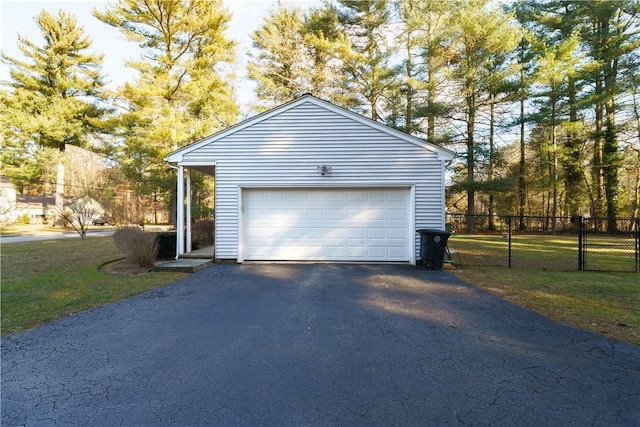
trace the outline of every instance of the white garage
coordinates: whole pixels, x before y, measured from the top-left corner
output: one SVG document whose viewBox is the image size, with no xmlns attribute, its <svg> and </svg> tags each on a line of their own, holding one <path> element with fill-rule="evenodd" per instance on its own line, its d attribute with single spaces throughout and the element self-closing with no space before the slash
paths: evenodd
<svg viewBox="0 0 640 427">
<path fill-rule="evenodd" d="M 410 212 L 410 188 L 350 188 L 306 189 L 248 189 L 243 191 L 243 216 L 242 235 L 244 260 L 324 260 L 347 261 L 410 261 L 410 244 L 413 234 Z"/>
<path fill-rule="evenodd" d="M 419 237 L 414 230 L 421 228 L 444 229 L 445 165 L 454 157 L 452 152 L 309 95 L 303 96 L 187 146 L 170 154 L 166 160 L 178 170 L 176 227 L 178 256 L 190 255 L 191 211 L 190 173 L 195 170 L 211 175 L 215 183 L 215 258 L 220 260 L 249 261 L 286 261 L 417 262 Z"/>
</svg>

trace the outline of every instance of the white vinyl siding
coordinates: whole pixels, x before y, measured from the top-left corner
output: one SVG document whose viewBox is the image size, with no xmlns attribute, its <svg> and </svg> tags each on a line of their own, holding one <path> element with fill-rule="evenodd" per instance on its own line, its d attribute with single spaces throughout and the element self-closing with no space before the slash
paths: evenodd
<svg viewBox="0 0 640 427">
<path fill-rule="evenodd" d="M 296 188 L 359 187 L 368 188 L 391 187 L 414 187 L 416 212 L 412 212 L 416 228 L 444 228 L 444 187 L 443 162 L 437 152 L 399 138 L 368 124 L 322 106 L 312 99 L 268 116 L 263 120 L 223 132 L 220 137 L 198 143 L 197 149 L 185 151 L 182 157 L 182 163 L 207 162 L 216 165 L 215 196 L 216 226 L 216 257 L 223 259 L 237 259 L 240 240 L 240 189 L 265 187 L 282 188 Z M 319 165 L 329 165 L 333 170 L 323 177 L 316 171 Z"/>
</svg>

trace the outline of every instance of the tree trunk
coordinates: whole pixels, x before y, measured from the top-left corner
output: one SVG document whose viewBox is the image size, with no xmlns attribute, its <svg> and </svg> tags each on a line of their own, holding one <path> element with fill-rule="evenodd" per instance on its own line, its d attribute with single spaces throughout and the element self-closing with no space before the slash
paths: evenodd
<svg viewBox="0 0 640 427">
<path fill-rule="evenodd" d="M 525 112 L 524 108 L 525 98 L 524 92 L 520 99 L 520 156 L 518 168 L 518 184 L 519 206 L 519 229 L 524 231 L 524 220 L 526 196 L 526 180 L 525 175 L 526 171 L 525 164 L 526 157 L 525 156 Z M 524 69 L 521 72 L 521 85 L 523 82 Z"/>
<path fill-rule="evenodd" d="M 495 164 L 496 160 L 495 157 L 494 134 L 495 110 L 495 94 L 490 94 L 490 113 L 489 136 L 489 166 L 488 179 L 491 184 L 495 179 Z M 495 229 L 494 220 L 494 192 L 489 189 L 489 204 L 488 208 L 489 220 L 489 230 L 493 231 Z"/>
<path fill-rule="evenodd" d="M 579 123 L 578 114 L 576 82 L 574 78 L 570 77 L 568 83 L 569 120 L 571 125 L 564 146 L 565 151 L 562 164 L 565 174 L 565 205 L 567 213 L 572 217 L 579 215 L 579 207 L 580 191 L 582 178 L 580 153 L 582 144 L 575 127 Z"/>
<path fill-rule="evenodd" d="M 63 216 L 64 210 L 64 192 L 65 170 L 65 151 L 66 147 L 65 144 L 60 144 L 57 168 L 56 182 L 55 203 L 55 212 L 54 225 L 59 226 L 65 226 L 65 221 Z"/>
<path fill-rule="evenodd" d="M 611 98 L 605 104 L 607 112 L 605 121 L 606 125 L 603 151 L 604 169 L 604 181 L 606 201 L 607 227 L 607 231 L 611 233 L 617 231 L 617 225 L 616 220 L 617 216 L 619 188 L 618 186 L 619 182 L 618 175 L 619 164 L 618 147 L 615 125 L 615 108 L 613 99 Z"/>
<path fill-rule="evenodd" d="M 552 216 L 552 234 L 557 234 L 557 223 L 555 219 L 557 217 L 558 201 L 558 172 L 557 167 L 558 163 L 557 146 L 557 132 L 556 117 L 557 113 L 556 111 L 557 103 L 555 89 L 552 92 L 552 114 L 551 121 L 552 119 L 551 140 L 552 156 L 550 164 L 551 168 L 552 190 L 553 195 Z"/>
<path fill-rule="evenodd" d="M 428 83 L 427 96 L 427 141 L 431 143 L 435 143 L 435 112 L 433 107 L 434 101 L 434 93 L 433 95 L 435 83 L 433 82 L 435 73 L 433 69 L 433 59 L 430 53 L 427 59 L 427 79 Z"/>
<path fill-rule="evenodd" d="M 603 35 L 609 43 L 602 43 L 605 47 L 603 54 L 604 70 L 603 74 L 605 99 L 604 105 L 606 114 L 605 119 L 605 126 L 603 152 L 603 165 L 604 183 L 606 202 L 607 224 L 607 231 L 611 233 L 617 230 L 616 217 L 617 219 L 619 187 L 618 171 L 620 166 L 618 151 L 617 128 L 616 130 L 615 115 L 616 111 L 615 100 L 617 80 L 618 62 L 614 52 L 610 51 L 614 48 L 610 44 L 610 23 L 609 19 L 603 19 Z"/>
<path fill-rule="evenodd" d="M 411 134 L 412 130 L 413 110 L 413 97 L 414 93 L 412 80 L 413 76 L 412 69 L 412 54 L 411 50 L 412 40 L 410 30 L 407 35 L 406 50 L 406 71 L 407 79 L 405 115 L 405 123 L 404 132 L 410 134 Z"/>
<path fill-rule="evenodd" d="M 603 114 L 604 109 L 602 101 L 602 79 L 598 76 L 596 80 L 595 130 L 594 141 L 592 169 L 592 191 L 596 193 L 591 197 L 595 202 L 592 207 L 592 216 L 600 218 L 603 214 L 603 171 Z"/>
<path fill-rule="evenodd" d="M 467 191 L 467 216 L 466 220 L 467 224 L 467 233 L 471 234 L 475 234 L 475 178 L 474 169 L 475 165 L 474 144 L 474 132 L 475 110 L 471 107 L 469 110 L 467 126 Z"/>
</svg>

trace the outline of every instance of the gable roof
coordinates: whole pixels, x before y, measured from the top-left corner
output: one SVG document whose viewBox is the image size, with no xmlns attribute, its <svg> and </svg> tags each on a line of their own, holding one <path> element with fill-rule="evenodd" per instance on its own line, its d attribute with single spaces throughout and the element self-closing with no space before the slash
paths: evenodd
<svg viewBox="0 0 640 427">
<path fill-rule="evenodd" d="M 405 133 L 378 122 L 372 120 L 359 114 L 350 111 L 331 103 L 320 99 L 310 94 L 305 94 L 300 97 L 250 118 L 175 151 L 169 154 L 164 160 L 173 163 L 180 163 L 185 155 L 197 150 L 203 146 L 268 119 L 281 113 L 289 110 L 308 102 L 320 107 L 384 133 L 407 142 L 436 153 L 441 160 L 452 160 L 455 155 L 453 151 L 447 149 L 428 142 L 422 139 Z"/>
</svg>

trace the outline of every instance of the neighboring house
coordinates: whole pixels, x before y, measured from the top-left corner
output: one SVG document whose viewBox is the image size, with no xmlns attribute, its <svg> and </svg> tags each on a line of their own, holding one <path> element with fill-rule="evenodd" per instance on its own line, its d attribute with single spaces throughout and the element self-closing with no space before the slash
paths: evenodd
<svg viewBox="0 0 640 427">
<path fill-rule="evenodd" d="M 49 218 L 53 218 L 56 208 L 55 201 L 55 197 L 51 196 L 19 195 L 16 201 L 16 216 L 28 215 L 30 223 L 35 224 L 45 223 Z"/>
<path fill-rule="evenodd" d="M 27 216 L 30 223 L 41 223 L 49 217 L 55 212 L 55 201 L 54 197 L 29 195 L 18 195 L 14 184 L 6 177 L 0 175 L 0 222 L 7 224 L 14 224 L 21 216 Z"/>
<path fill-rule="evenodd" d="M 445 164 L 453 158 L 454 153 L 309 95 L 303 96 L 171 153 L 166 160 L 178 167 L 178 200 L 185 203 L 176 219 L 178 256 L 191 252 L 190 243 L 190 169 L 196 169 L 215 177 L 215 253 L 217 259 L 228 259 L 240 262 L 254 260 L 305 260 L 415 262 L 419 252 L 419 238 L 415 229 L 426 228 L 445 229 Z"/>
<path fill-rule="evenodd" d="M 10 180 L 10 179 L 4 176 L 0 176 L 0 224 L 13 224 L 17 218 L 16 209 L 16 198 L 17 196 L 16 187 Z"/>
</svg>

